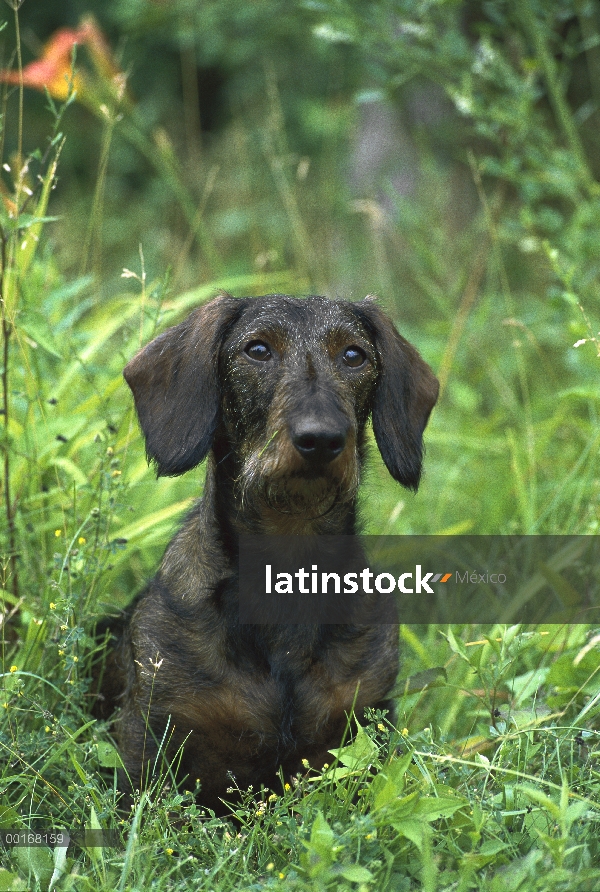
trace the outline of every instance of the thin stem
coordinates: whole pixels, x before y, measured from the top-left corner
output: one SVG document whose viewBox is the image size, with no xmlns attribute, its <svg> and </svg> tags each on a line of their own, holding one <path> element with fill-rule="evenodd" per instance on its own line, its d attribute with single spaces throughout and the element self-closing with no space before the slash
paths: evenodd
<svg viewBox="0 0 600 892">
<path fill-rule="evenodd" d="M 2 330 L 3 352 L 2 388 L 4 423 L 4 447 L 3 475 L 6 521 L 7 525 L 9 558 L 10 562 L 13 594 L 18 598 L 19 592 L 14 513 L 11 495 L 11 487 L 9 441 L 9 348 L 11 329 L 11 324 L 4 314 L 4 301 L 0 298 L 0 303 L 2 307 Z M 2 272 L 4 269 L 6 243 L 2 239 Z M 4 276 L 0 273 L 0 294 Z"/>
<path fill-rule="evenodd" d="M 19 77 L 19 89 L 18 93 L 19 97 L 18 129 L 17 152 L 18 163 L 20 168 L 22 164 L 23 119 L 24 90 L 20 32 L 18 9 L 18 4 L 14 4 L 14 9 L 16 40 L 17 61 Z M 22 183 L 21 169 L 19 171 L 16 180 L 16 203 L 18 208 L 20 197 L 20 190 Z"/>
<path fill-rule="evenodd" d="M 81 268 L 82 277 L 89 269 L 92 250 L 94 255 L 91 262 L 92 269 L 96 269 L 99 265 L 100 251 L 102 236 L 102 223 L 104 194 L 110 149 L 116 121 L 115 115 L 106 121 L 103 135 L 98 169 L 98 173 L 87 231 L 82 251 Z"/>
<path fill-rule="evenodd" d="M 135 120 L 124 119 L 119 126 L 119 133 L 140 151 L 162 178 L 176 199 L 185 217 L 187 223 L 197 239 L 211 273 L 220 273 L 224 268 L 215 247 L 203 220 L 197 220 L 197 210 L 181 180 L 175 160 L 166 144 L 155 145 L 143 132 L 143 127 L 139 126 Z"/>
<path fill-rule="evenodd" d="M 0 303 L 2 318 L 2 390 L 4 421 L 4 444 L 3 479 L 10 568 L 13 594 L 18 598 L 19 590 L 14 507 L 11 496 L 11 469 L 9 443 L 9 424 L 10 418 L 9 385 L 10 338 L 12 331 L 12 323 L 6 313 L 5 276 L 8 262 L 7 253 L 8 241 L 5 232 L 0 232 L 1 252 L 0 287 Z M 19 75 L 19 101 L 17 151 L 17 161 L 19 169 L 15 177 L 16 194 L 15 201 L 18 210 L 23 177 L 22 160 L 24 85 L 18 10 L 20 4 L 14 3 L 17 60 Z"/>
<path fill-rule="evenodd" d="M 288 179 L 283 160 L 289 155 L 285 135 L 285 126 L 275 71 L 272 65 L 265 64 L 266 85 L 270 108 L 270 119 L 264 135 L 265 152 L 279 196 L 287 213 L 291 228 L 291 234 L 294 242 L 298 266 L 302 274 L 314 284 L 317 280 L 317 265 L 311 241 L 302 217 L 295 192 Z"/>
</svg>

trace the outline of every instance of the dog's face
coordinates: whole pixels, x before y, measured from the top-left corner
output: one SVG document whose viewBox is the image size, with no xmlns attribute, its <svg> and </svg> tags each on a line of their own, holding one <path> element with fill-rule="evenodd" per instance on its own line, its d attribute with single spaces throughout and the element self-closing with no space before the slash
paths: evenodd
<svg viewBox="0 0 600 892">
<path fill-rule="evenodd" d="M 438 383 L 427 364 L 369 298 L 356 304 L 313 297 L 300 300 L 280 295 L 238 300 L 224 295 L 195 310 L 186 321 L 155 339 L 128 364 L 124 374 L 133 392 L 149 458 L 155 461 L 159 474 L 176 475 L 198 464 L 212 447 L 217 461 L 233 460 L 240 493 L 277 510 L 298 512 L 355 497 L 364 442 L 364 429 L 370 413 L 378 446 L 391 475 L 405 486 L 416 489 L 421 472 L 423 431 L 438 394 Z"/>
<path fill-rule="evenodd" d="M 374 343 L 350 305 L 317 298 L 302 300 L 267 296 L 248 303 L 221 343 L 219 378 L 222 382 L 221 421 L 216 442 L 222 444 L 219 453 L 230 450 L 240 459 L 237 474 L 242 496 L 280 511 L 325 511 L 333 502 L 350 501 L 356 496 L 360 456 L 365 423 L 368 417 L 378 373 L 378 359 Z"/>
</svg>

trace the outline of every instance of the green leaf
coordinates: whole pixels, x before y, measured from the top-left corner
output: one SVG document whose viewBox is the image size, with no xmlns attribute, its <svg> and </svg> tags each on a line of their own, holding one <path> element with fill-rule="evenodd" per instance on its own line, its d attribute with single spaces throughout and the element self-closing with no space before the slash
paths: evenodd
<svg viewBox="0 0 600 892">
<path fill-rule="evenodd" d="M 326 862 L 331 863 L 333 859 L 332 849 L 333 849 L 335 838 L 333 831 L 326 820 L 321 811 L 319 811 L 313 823 L 311 830 L 310 842 L 304 844 L 316 853 Z"/>
<path fill-rule="evenodd" d="M 102 847 L 87 846 L 86 851 L 91 860 L 97 865 L 103 864 L 104 859 L 104 855 Z M 90 828 L 97 831 L 102 829 L 93 804 L 90 808 Z"/>
<path fill-rule="evenodd" d="M 401 797 L 397 797 L 388 803 L 382 813 L 385 817 L 385 821 L 391 823 L 396 827 L 397 822 L 403 820 L 408 816 L 412 816 L 415 810 L 416 804 L 421 792 L 417 789 L 405 796 Z"/>
<path fill-rule="evenodd" d="M 367 734 L 360 724 L 356 721 L 357 727 L 357 732 L 353 742 L 342 748 L 329 750 L 332 755 L 336 756 L 341 764 L 352 770 L 363 769 L 368 767 L 376 758 L 378 754 L 378 750 L 377 746 L 374 742 Z"/>
<path fill-rule="evenodd" d="M 411 832 L 414 824 L 426 825 L 443 817 L 449 817 L 459 810 L 467 805 L 467 801 L 459 797 L 439 796 L 423 796 L 420 791 L 414 791 L 408 795 L 390 802 L 381 813 L 384 822 L 391 825 L 400 833 L 406 835 Z"/>
<path fill-rule="evenodd" d="M 46 172 L 43 182 L 42 191 L 35 212 L 36 219 L 29 227 L 24 240 L 17 255 L 17 262 L 20 280 L 25 277 L 35 254 L 46 218 L 45 215 L 56 172 L 61 147 L 59 147 L 53 160 Z"/>
<path fill-rule="evenodd" d="M 0 588 L 0 606 L 4 602 L 14 605 L 18 603 L 19 598 L 12 593 L 6 590 L 7 589 Z M 0 819 L 0 828 L 2 825 Z M 2 810 L 0 807 L 0 815 Z"/>
<path fill-rule="evenodd" d="M 373 874 L 369 870 L 362 866 L 358 865 L 352 865 L 348 866 L 342 866 L 339 871 L 339 875 L 351 882 L 360 883 L 373 882 L 375 878 Z"/>
<path fill-rule="evenodd" d="M 554 821 L 558 822 L 560 819 L 560 807 L 539 790 L 535 788 L 526 786 L 521 786 L 519 789 L 530 801 L 538 805 L 546 810 Z"/>
<path fill-rule="evenodd" d="M 33 875 L 41 888 L 47 890 L 54 871 L 54 859 L 53 854 L 48 848 L 39 846 L 27 847 L 17 847 L 13 848 L 13 857 L 22 873 L 29 877 Z"/>
<path fill-rule="evenodd" d="M 421 851 L 423 846 L 424 825 L 418 821 L 410 818 L 406 818 L 393 824 L 394 828 L 398 834 L 404 837 L 410 841 Z"/>
<path fill-rule="evenodd" d="M 419 798 L 414 812 L 429 822 L 434 821 L 442 817 L 448 817 L 467 805 L 467 801 L 461 798 L 456 797 L 432 797 L 427 796 Z"/>
<path fill-rule="evenodd" d="M 122 760 L 116 748 L 110 743 L 105 741 L 101 741 L 96 744 L 97 755 L 99 763 L 102 767 L 115 768 L 119 768 L 123 766 Z"/>
<path fill-rule="evenodd" d="M 62 355 L 59 351 L 55 343 L 53 334 L 46 318 L 43 314 L 33 311 L 20 312 L 17 321 L 17 328 L 22 331 L 39 346 L 55 358 L 62 359 Z"/>
<path fill-rule="evenodd" d="M 588 811 L 589 803 L 580 801 L 577 801 L 568 806 L 565 816 L 565 823 L 568 829 L 576 821 L 582 818 L 584 814 Z M 598 818 L 597 813 L 594 817 L 597 821 Z"/>
<path fill-rule="evenodd" d="M 8 225 L 4 227 L 9 231 L 12 229 L 19 231 L 25 231 L 35 225 L 58 221 L 61 218 L 57 217 L 46 216 L 40 217 L 29 214 L 19 214 L 19 217 L 10 218 Z"/>
<path fill-rule="evenodd" d="M 372 782 L 373 800 L 373 810 L 381 809 L 396 802 L 404 789 L 404 776 L 412 760 L 412 753 L 408 752 L 400 758 L 392 761 L 381 770 Z"/>
<path fill-rule="evenodd" d="M 445 636 L 452 651 L 462 657 L 465 661 L 470 662 L 466 649 L 462 641 L 459 641 L 455 636 L 451 628 L 448 629 Z"/>
<path fill-rule="evenodd" d="M 0 829 L 19 828 L 24 826 L 24 823 L 20 815 L 11 807 L 0 806 Z"/>
<path fill-rule="evenodd" d="M 53 871 L 48 888 L 48 892 L 52 892 L 54 888 L 66 871 L 67 850 L 68 851 L 67 846 L 57 846 L 54 850 L 54 866 Z"/>
<path fill-rule="evenodd" d="M 76 758 L 75 754 L 71 751 L 70 755 L 73 765 L 83 784 L 85 784 L 89 781 L 83 769 Z"/>
<path fill-rule="evenodd" d="M 25 880 L 3 868 L 0 868 L 0 889 L 4 892 L 29 892 L 28 885 Z"/>
<path fill-rule="evenodd" d="M 115 537 L 125 539 L 129 542 L 138 538 L 145 534 L 149 530 L 153 530 L 161 523 L 183 513 L 190 508 L 194 500 L 193 497 L 173 504 L 145 516 L 141 518 L 132 524 L 116 530 Z"/>
<path fill-rule="evenodd" d="M 389 696 L 396 697 L 403 696 L 421 692 L 427 689 L 444 686 L 447 682 L 447 675 L 446 670 L 442 667 L 435 667 L 416 673 L 405 679 L 397 682 Z"/>
<path fill-rule="evenodd" d="M 68 474 L 77 485 L 82 486 L 87 484 L 87 479 L 78 466 L 68 458 L 60 456 L 55 456 L 48 461 L 48 467 L 60 467 Z"/>
<path fill-rule="evenodd" d="M 488 839 L 480 846 L 479 853 L 485 856 L 495 855 L 500 852 L 508 848 L 508 844 L 500 840 Z"/>
</svg>

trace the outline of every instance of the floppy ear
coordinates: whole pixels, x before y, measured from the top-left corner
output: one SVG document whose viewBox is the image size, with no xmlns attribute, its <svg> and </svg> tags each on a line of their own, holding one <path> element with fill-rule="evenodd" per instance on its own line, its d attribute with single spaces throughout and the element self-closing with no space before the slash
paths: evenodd
<svg viewBox="0 0 600 892">
<path fill-rule="evenodd" d="M 133 393 L 138 417 L 145 439 L 148 459 L 155 463 L 158 476 L 175 476 L 192 468 L 202 461 L 211 447 L 218 419 L 220 396 L 218 377 L 219 348 L 225 331 L 243 309 L 244 301 L 236 300 L 228 295 L 222 295 L 197 309 L 182 323 L 165 331 L 139 352 L 125 367 L 124 376 Z"/>
<path fill-rule="evenodd" d="M 417 350 L 397 332 L 392 322 L 370 299 L 354 305 L 375 340 L 379 361 L 379 374 L 372 407 L 372 418 L 374 434 L 382 457 L 391 475 L 404 486 L 414 490 L 418 488 L 422 466 L 423 450 L 422 435 L 439 392 L 439 383 L 428 364 L 423 360 Z"/>
</svg>

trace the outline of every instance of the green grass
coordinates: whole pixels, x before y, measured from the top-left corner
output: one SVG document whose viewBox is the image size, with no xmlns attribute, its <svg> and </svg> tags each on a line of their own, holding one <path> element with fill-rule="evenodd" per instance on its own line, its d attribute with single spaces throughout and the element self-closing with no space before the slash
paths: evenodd
<svg viewBox="0 0 600 892">
<path fill-rule="evenodd" d="M 4 766 L 0 776 L 6 804 L 0 814 L 2 826 L 73 830 L 81 826 L 118 828 L 121 846 L 81 851 L 70 847 L 66 861 L 59 860 L 65 850 L 45 848 L 18 849 L 4 859 L 11 876 L 27 878 L 25 886 L 2 874 L 3 888 L 48 888 L 54 869 L 58 889 L 284 889 L 471 889 L 592 890 L 598 886 L 598 734 L 589 727 L 598 709 L 597 661 L 584 653 L 585 631 L 493 629 L 475 641 L 464 632 L 402 628 L 406 670 L 444 664 L 445 672 L 428 675 L 434 687 L 399 697 L 399 732 L 380 713 L 347 744 L 332 754 L 331 765 L 320 774 L 307 767 L 293 782 L 275 791 L 242 791 L 241 801 L 231 806 L 236 822 L 212 818 L 198 808 L 190 791 L 163 788 L 164 777 L 157 773 L 125 817 L 116 809 L 115 776 L 116 753 L 103 726 L 91 723 L 86 712 L 86 684 L 73 661 L 86 642 L 54 612 L 45 621 L 60 653 L 53 671 L 19 668 L 3 676 L 5 701 Z"/>
<path fill-rule="evenodd" d="M 401 627 L 402 664 L 396 728 L 378 714 L 341 749 L 321 775 L 308 767 L 289 789 L 242 791 L 232 823 L 201 812 L 191 792 L 166 786 L 157 772 L 126 816 L 118 808 L 115 750 L 108 726 L 91 719 L 90 663 L 102 655 L 89 635 L 95 617 L 128 601 L 152 575 L 180 518 L 202 490 L 202 467 L 180 479 L 153 479 L 121 370 L 140 345 L 223 287 L 235 295 L 322 292 L 356 299 L 377 290 L 402 331 L 439 373 L 444 390 L 427 429 L 425 475 L 417 496 L 391 482 L 373 440 L 360 502 L 365 529 L 376 534 L 541 533 L 598 534 L 598 424 L 597 289 L 592 241 L 597 201 L 587 175 L 569 212 L 554 193 L 544 206 L 542 162 L 512 180 L 508 162 L 522 150 L 513 140 L 492 173 L 489 147 L 469 165 L 475 208 L 469 220 L 457 227 L 452 198 L 453 171 L 437 161 L 433 146 L 422 145 L 423 176 L 410 198 L 393 197 L 383 227 L 373 222 L 377 203 L 351 204 L 340 156 L 355 114 L 350 102 L 305 104 L 316 149 L 307 168 L 295 149 L 273 72 L 265 67 L 264 102 L 247 115 L 239 108 L 227 128 L 203 147 L 199 173 L 176 163 L 174 147 L 158 142 L 139 117 L 103 124 L 108 167 L 101 165 L 91 195 L 81 194 L 67 170 L 61 187 L 61 131 L 70 142 L 69 107 L 49 116 L 49 139 L 24 173 L 11 155 L 0 216 L 4 415 L 2 419 L 1 593 L 0 732 L 0 829 L 117 828 L 122 844 L 114 849 L 28 848 L 0 852 L 0 889 L 237 890 L 527 890 L 596 890 L 599 886 L 600 682 L 597 627 Z M 136 151 L 153 167 L 147 187 L 126 208 L 110 176 Z M 17 128 L 28 141 L 28 94 L 23 94 L 24 118 L 18 90 L 6 103 L 5 139 Z M 559 151 L 567 113 L 543 47 L 537 47 L 561 118 L 553 159 L 569 167 Z M 514 122 L 503 104 L 514 86 L 506 83 L 478 121 L 490 129 L 494 112 L 511 135 Z M 542 136 L 528 139 L 542 151 L 550 138 L 528 85 L 519 99 Z M 564 226 L 551 234 L 549 211 L 563 214 Z"/>
</svg>

